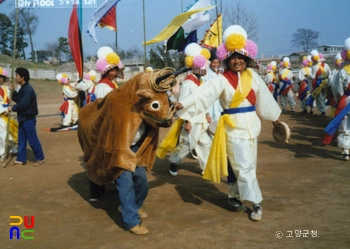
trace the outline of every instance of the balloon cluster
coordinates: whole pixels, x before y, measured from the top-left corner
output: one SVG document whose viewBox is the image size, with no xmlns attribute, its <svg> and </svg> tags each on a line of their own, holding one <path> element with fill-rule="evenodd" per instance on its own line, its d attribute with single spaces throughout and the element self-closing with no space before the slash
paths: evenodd
<svg viewBox="0 0 350 249">
<path fill-rule="evenodd" d="M 222 61 L 229 57 L 229 56 L 235 52 L 237 52 L 249 57 L 249 58 L 253 58 L 257 55 L 258 49 L 257 45 L 251 40 L 248 40 L 246 31 L 239 25 L 231 25 L 224 31 L 223 38 L 223 43 L 218 47 L 217 51 L 217 55 L 218 59 Z"/>
<path fill-rule="evenodd" d="M 56 81 L 57 79 L 58 83 L 62 84 L 66 84 L 69 80 L 68 75 L 65 73 L 58 73 L 56 76 Z"/>
<path fill-rule="evenodd" d="M 119 56 L 109 47 L 108 46 L 104 46 L 100 48 L 99 48 L 97 52 L 97 55 L 98 59 L 96 63 L 96 68 L 103 74 L 107 72 L 109 70 L 115 67 L 121 68 L 123 67 Z"/>
<path fill-rule="evenodd" d="M 89 72 L 85 74 L 84 79 L 88 80 L 95 81 L 96 77 L 96 71 L 94 70 L 90 70 Z"/>
<path fill-rule="evenodd" d="M 0 68 L 0 75 L 3 76 L 8 77 L 8 74 L 6 70 L 1 67 Z"/>
<path fill-rule="evenodd" d="M 190 43 L 190 44 L 186 46 L 185 51 L 184 51 L 186 56 L 185 59 L 185 64 L 187 67 L 194 68 L 202 69 L 205 68 L 210 57 L 210 51 L 207 49 L 202 47 L 196 43 Z"/>
</svg>

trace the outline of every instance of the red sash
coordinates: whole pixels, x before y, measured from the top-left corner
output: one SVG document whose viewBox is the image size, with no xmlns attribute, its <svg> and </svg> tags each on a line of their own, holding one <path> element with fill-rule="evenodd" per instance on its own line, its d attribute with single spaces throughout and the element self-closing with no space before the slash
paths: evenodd
<svg viewBox="0 0 350 249">
<path fill-rule="evenodd" d="M 231 70 L 228 70 L 224 72 L 223 75 L 229 82 L 234 89 L 236 89 L 238 85 L 238 77 L 237 73 L 232 72 Z M 252 105 L 255 105 L 256 101 L 256 97 L 255 93 L 253 89 L 251 89 L 246 98 Z M 244 85 L 244 82 L 243 83 Z"/>
<path fill-rule="evenodd" d="M 115 84 L 107 78 L 103 78 L 97 83 L 99 84 L 104 83 L 102 84 L 106 84 L 113 89 L 116 89 L 117 88 Z"/>
<path fill-rule="evenodd" d="M 4 91 L 2 87 L 0 87 L 0 94 L 3 99 L 4 97 Z M 9 99 L 7 96 L 7 99 L 4 101 L 9 104 Z"/>
<path fill-rule="evenodd" d="M 312 86 L 314 90 L 317 86 L 316 85 L 317 79 L 322 73 L 323 71 L 320 67 L 316 73 L 315 78 L 314 80 L 313 78 L 312 85 Z M 324 69 L 325 64 L 323 61 L 321 64 L 322 69 L 323 67 Z"/>
<path fill-rule="evenodd" d="M 193 74 L 188 75 L 185 79 L 185 80 L 189 80 L 196 84 L 198 86 L 200 86 L 200 80 Z"/>
<path fill-rule="evenodd" d="M 59 109 L 62 113 L 67 114 L 68 112 L 69 107 L 69 103 L 67 99 L 66 101 L 63 102 Z"/>
</svg>

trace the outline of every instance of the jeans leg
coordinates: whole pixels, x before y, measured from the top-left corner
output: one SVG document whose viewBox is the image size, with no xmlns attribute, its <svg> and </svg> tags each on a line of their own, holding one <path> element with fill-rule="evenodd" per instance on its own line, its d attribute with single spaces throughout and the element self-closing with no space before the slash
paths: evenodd
<svg viewBox="0 0 350 249">
<path fill-rule="evenodd" d="M 35 158 L 38 161 L 44 160 L 45 157 L 44 156 L 41 144 L 37 136 L 36 127 L 36 119 L 32 119 L 24 122 L 24 126 L 26 134 L 27 134 L 28 142 L 33 151 Z"/>
<path fill-rule="evenodd" d="M 135 197 L 137 209 L 141 209 L 146 198 L 148 194 L 149 187 L 147 178 L 146 173 L 146 168 L 144 167 L 137 167 L 134 174 L 133 175 L 133 180 L 135 188 Z"/>
<path fill-rule="evenodd" d="M 18 152 L 17 159 L 15 160 L 25 163 L 27 159 L 26 158 L 26 153 L 27 137 L 24 126 L 24 123 L 20 123 L 18 129 Z"/>
<path fill-rule="evenodd" d="M 136 204 L 135 193 L 135 188 L 133 180 L 133 173 L 129 171 L 125 170 L 115 181 L 116 186 L 119 193 L 120 205 L 122 212 L 122 216 L 125 229 L 128 230 L 141 223 L 141 221 Z"/>
</svg>

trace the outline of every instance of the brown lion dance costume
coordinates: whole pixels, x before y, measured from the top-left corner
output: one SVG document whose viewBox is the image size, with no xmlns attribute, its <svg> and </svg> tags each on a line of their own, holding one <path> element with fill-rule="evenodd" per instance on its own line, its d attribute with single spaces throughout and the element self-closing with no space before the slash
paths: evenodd
<svg viewBox="0 0 350 249">
<path fill-rule="evenodd" d="M 83 107 L 79 113 L 78 138 L 83 151 L 89 178 L 94 182 L 100 184 L 105 184 L 113 181 L 117 182 L 124 171 L 134 172 L 140 166 L 145 166 L 149 171 L 153 166 L 155 159 L 158 142 L 159 132 L 159 127 L 169 127 L 172 121 L 172 117 L 175 109 L 168 97 L 167 91 L 172 89 L 176 83 L 176 76 L 189 70 L 190 69 L 183 69 L 176 71 L 171 68 L 166 68 L 161 70 L 157 70 L 137 74 L 121 86 L 108 94 L 103 98 L 97 100 Z M 131 212 L 123 212 L 124 208 L 121 198 L 121 209 L 125 228 L 136 234 L 145 234 L 149 231 L 140 224 L 140 220 L 135 227 L 135 222 L 130 222 L 126 221 L 127 217 Z M 146 127 L 142 141 L 136 153 L 130 149 L 135 136 L 143 121 Z"/>
</svg>

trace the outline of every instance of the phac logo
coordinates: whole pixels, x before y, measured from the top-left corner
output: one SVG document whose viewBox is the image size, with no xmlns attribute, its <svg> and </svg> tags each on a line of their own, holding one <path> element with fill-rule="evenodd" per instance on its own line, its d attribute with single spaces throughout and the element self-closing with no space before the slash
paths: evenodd
<svg viewBox="0 0 350 249">
<path fill-rule="evenodd" d="M 14 239 L 14 235 L 15 235 L 15 239 L 19 240 L 21 238 L 20 237 L 26 240 L 34 240 L 34 226 L 35 222 L 34 220 L 34 216 L 24 216 L 24 220 L 21 216 L 10 216 L 10 224 L 9 237 L 11 240 Z M 26 229 L 25 229 L 21 231 L 19 227 L 23 222 Z"/>
</svg>

